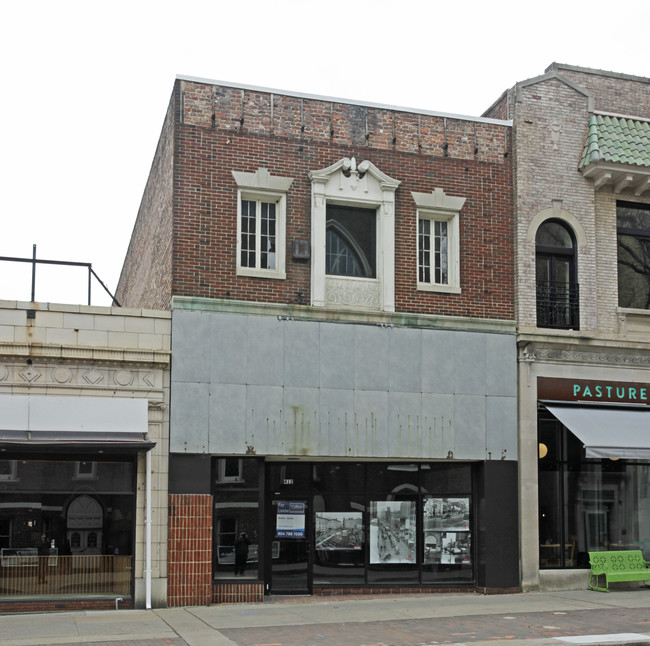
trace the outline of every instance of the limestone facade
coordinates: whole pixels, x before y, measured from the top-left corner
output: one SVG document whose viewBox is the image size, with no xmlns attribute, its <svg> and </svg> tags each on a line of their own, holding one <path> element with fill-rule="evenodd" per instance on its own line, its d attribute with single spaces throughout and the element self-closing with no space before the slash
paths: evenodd
<svg viewBox="0 0 650 646">
<path fill-rule="evenodd" d="M 151 450 L 151 599 L 154 607 L 166 605 L 167 557 L 167 497 L 169 426 L 170 350 L 171 314 L 163 311 L 8 301 L 0 301 L 0 398 L 65 397 L 70 401 L 79 398 L 145 399 L 148 403 L 148 440 L 156 444 Z M 139 451 L 137 457 L 137 481 L 134 547 L 134 605 L 142 607 L 145 601 L 145 451 Z"/>
</svg>

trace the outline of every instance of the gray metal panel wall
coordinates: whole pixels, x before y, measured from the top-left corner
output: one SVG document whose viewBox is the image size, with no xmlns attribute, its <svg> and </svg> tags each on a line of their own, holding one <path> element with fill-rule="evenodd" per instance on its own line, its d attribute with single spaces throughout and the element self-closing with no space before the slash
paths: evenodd
<svg viewBox="0 0 650 646">
<path fill-rule="evenodd" d="M 515 335 L 419 328 L 384 327 L 349 323 L 285 320 L 273 316 L 177 311 L 173 315 L 173 349 L 171 403 L 171 451 L 187 453 L 242 454 L 319 457 L 443 459 L 517 459 Z"/>
</svg>

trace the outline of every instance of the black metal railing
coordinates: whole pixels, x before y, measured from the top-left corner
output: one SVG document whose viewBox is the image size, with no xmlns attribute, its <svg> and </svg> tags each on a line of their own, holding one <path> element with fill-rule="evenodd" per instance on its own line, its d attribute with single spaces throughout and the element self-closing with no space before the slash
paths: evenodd
<svg viewBox="0 0 650 646">
<path fill-rule="evenodd" d="M 568 329 L 579 330 L 579 287 L 577 283 L 573 283 L 546 281 L 537 281 L 537 327 Z"/>
<path fill-rule="evenodd" d="M 31 258 L 27 258 L 0 256 L 0 262 L 4 261 L 9 262 L 27 263 L 31 264 L 32 269 L 31 276 L 31 295 L 30 302 L 36 302 L 35 290 L 36 286 L 36 269 L 37 265 L 53 265 L 85 268 L 88 273 L 88 285 L 87 289 L 88 299 L 88 305 L 91 306 L 91 287 L 93 278 L 97 281 L 110 297 L 114 306 L 121 307 L 120 304 L 94 270 L 91 263 L 40 259 L 36 257 L 36 245 L 33 245 L 33 253 Z"/>
</svg>

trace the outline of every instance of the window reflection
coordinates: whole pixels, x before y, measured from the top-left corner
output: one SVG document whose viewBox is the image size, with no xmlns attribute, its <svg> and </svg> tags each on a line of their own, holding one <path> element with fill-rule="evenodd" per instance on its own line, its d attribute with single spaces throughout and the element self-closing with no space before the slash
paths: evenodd
<svg viewBox="0 0 650 646">
<path fill-rule="evenodd" d="M 579 440 L 558 421 L 543 413 L 539 423 L 539 439 L 549 446 L 548 454 L 538 460 L 540 568 L 588 567 L 588 551 L 627 549 L 642 549 L 649 557 L 650 535 L 650 513 L 648 484 L 650 464 L 626 460 L 588 459 Z"/>
</svg>

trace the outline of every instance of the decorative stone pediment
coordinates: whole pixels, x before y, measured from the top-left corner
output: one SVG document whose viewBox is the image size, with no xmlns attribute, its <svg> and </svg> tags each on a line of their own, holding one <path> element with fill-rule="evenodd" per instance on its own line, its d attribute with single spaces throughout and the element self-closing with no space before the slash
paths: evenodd
<svg viewBox="0 0 650 646">
<path fill-rule="evenodd" d="M 381 171 L 369 161 L 365 160 L 357 165 L 356 158 L 343 158 L 330 166 L 321 170 L 309 172 L 309 176 L 313 185 L 322 185 L 328 199 L 349 198 L 355 201 L 367 200 L 379 203 L 385 201 L 385 192 L 394 193 L 401 182 L 390 177 Z"/>
<path fill-rule="evenodd" d="M 312 305 L 320 307 L 337 307 L 381 311 L 394 311 L 395 205 L 395 192 L 401 182 L 390 177 L 377 168 L 372 162 L 365 160 L 358 164 L 353 157 L 341 159 L 326 168 L 309 172 L 312 188 Z M 328 203 L 377 210 L 376 222 L 377 238 L 376 279 L 359 279 L 326 275 L 326 227 Z"/>
</svg>

